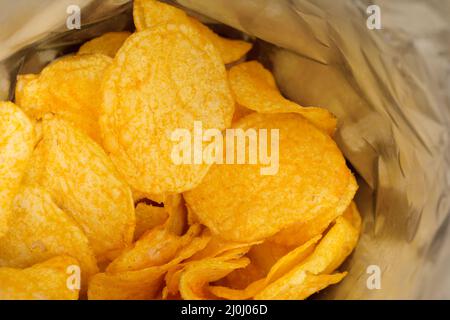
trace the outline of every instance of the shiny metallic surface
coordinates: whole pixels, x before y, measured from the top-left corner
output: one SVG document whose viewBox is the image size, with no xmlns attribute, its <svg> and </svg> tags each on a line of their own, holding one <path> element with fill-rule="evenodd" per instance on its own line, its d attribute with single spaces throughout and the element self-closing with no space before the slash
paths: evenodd
<svg viewBox="0 0 450 320">
<path fill-rule="evenodd" d="M 364 219 L 363 233 L 357 249 L 343 267 L 350 273 L 342 283 L 324 291 L 318 298 L 333 299 L 379 299 L 450 298 L 450 123 L 450 24 L 450 2 L 443 0 L 424 1 L 416 0 L 341 0 L 179 0 L 177 4 L 241 31 L 247 36 L 256 38 L 256 48 L 250 55 L 259 59 L 272 69 L 284 94 L 304 106 L 319 106 L 327 108 L 337 115 L 339 124 L 336 140 L 359 177 L 360 188 L 356 198 Z M 82 42 L 106 31 L 132 29 L 131 2 L 126 0 L 72 0 L 14 1 L 0 0 L 0 99 L 13 99 L 14 80 L 17 73 L 37 72 L 51 60 L 72 51 Z M 67 16 L 66 9 L 69 4 L 78 4 L 82 10 L 82 30 L 67 30 L 65 23 Z M 366 25 L 367 8 L 372 3 L 381 8 L 382 30 L 369 30 Z M 381 274 L 381 289 L 369 289 L 367 268 L 372 265 L 380 266 Z"/>
</svg>

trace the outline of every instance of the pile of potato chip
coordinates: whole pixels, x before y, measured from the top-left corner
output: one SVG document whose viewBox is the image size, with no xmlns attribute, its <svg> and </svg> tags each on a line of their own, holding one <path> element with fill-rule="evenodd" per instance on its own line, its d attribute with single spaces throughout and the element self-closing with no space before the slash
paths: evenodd
<svg viewBox="0 0 450 320">
<path fill-rule="evenodd" d="M 222 38 L 180 9 L 152 0 L 135 0 L 134 6 L 135 33 L 111 32 L 84 44 L 77 54 L 58 58 L 40 73 L 18 76 L 15 102 L 0 102 L 0 299 L 303 299 L 344 278 L 347 272 L 335 272 L 357 244 L 361 223 L 359 213 L 352 200 L 357 189 L 356 181 L 332 137 L 338 121 L 326 109 L 300 106 L 282 96 L 271 73 L 256 61 L 245 62 L 245 57 L 252 46 L 249 42 Z M 192 128 L 194 121 L 201 121 L 204 128 L 279 129 L 279 169 L 276 175 L 260 175 L 261 164 L 174 164 L 170 156 L 174 144 L 167 133 L 179 128 Z M 79 286 L 75 278 L 77 267 L 80 271 Z"/>
</svg>

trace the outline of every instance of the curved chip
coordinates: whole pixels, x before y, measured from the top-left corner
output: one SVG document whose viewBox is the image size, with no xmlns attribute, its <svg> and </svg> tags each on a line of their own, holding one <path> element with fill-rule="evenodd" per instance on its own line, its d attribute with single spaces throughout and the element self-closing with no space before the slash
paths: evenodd
<svg viewBox="0 0 450 320">
<path fill-rule="evenodd" d="M 63 120 L 54 117 L 50 117 L 43 120 L 42 131 L 43 138 L 34 151 L 32 158 L 32 165 L 26 175 L 26 182 L 39 184 L 48 190 L 57 204 L 77 222 L 85 233 L 98 259 L 102 258 L 107 252 L 127 247 L 132 242 L 135 224 L 134 207 L 130 189 L 121 179 L 110 160 L 98 144 Z"/>
<path fill-rule="evenodd" d="M 186 139 L 189 143 L 194 131 L 194 121 L 201 122 L 203 129 L 213 128 L 221 130 L 230 125 L 234 110 L 234 103 L 228 85 L 225 69 L 212 45 L 190 25 L 159 25 L 151 29 L 136 33 L 128 39 L 118 53 L 112 66 L 107 73 L 103 88 L 103 111 L 100 121 L 105 147 L 117 168 L 133 188 L 142 192 L 160 194 L 168 192 L 177 193 L 193 188 L 201 181 L 209 168 L 208 164 L 195 164 L 190 154 L 187 155 L 187 163 L 174 161 L 173 153 L 180 144 L 180 140 Z"/>
<path fill-rule="evenodd" d="M 36 187 L 24 187 L 19 192 L 14 201 L 14 218 L 8 231 L 0 242 L 0 267 L 25 268 L 57 256 L 64 255 L 72 256 L 79 261 L 82 273 L 81 282 L 87 284 L 87 279 L 98 271 L 94 254 L 89 245 L 87 238 L 77 224 L 64 212 L 59 209 L 53 202 L 50 195 L 43 189 Z"/>
<path fill-rule="evenodd" d="M 78 54 L 103 54 L 110 57 L 114 58 L 116 54 L 125 41 L 131 34 L 130 32 L 124 32 L 110 32 L 106 33 L 83 44 L 79 49 Z"/>
<path fill-rule="evenodd" d="M 12 211 L 12 206 L 13 200 L 19 189 L 22 178 L 24 174 L 34 146 L 34 132 L 33 125 L 24 113 L 15 105 L 9 102 L 0 102 L 0 238 L 7 232 L 8 225 Z"/>
<path fill-rule="evenodd" d="M 221 37 L 213 32 L 212 30 L 194 18 L 188 17 L 185 12 L 173 6 L 154 0 L 136 0 L 134 3 L 134 8 L 133 13 L 136 30 L 141 31 L 163 23 L 180 23 L 187 24 L 191 23 L 196 29 L 209 39 L 218 51 L 224 64 L 232 63 L 240 59 L 248 53 L 252 47 L 252 44 L 241 40 L 234 40 Z"/>
<path fill-rule="evenodd" d="M 138 239 L 146 232 L 154 228 L 163 224 L 167 221 L 168 215 L 164 207 L 158 207 L 141 202 L 137 204 L 135 210 L 136 222 L 136 226 L 134 235 L 134 239 Z"/>
<path fill-rule="evenodd" d="M 272 74 L 257 61 L 251 61 L 236 65 L 229 70 L 228 74 L 231 88 L 237 103 L 242 106 L 261 113 L 298 113 L 307 119 L 319 128 L 332 135 L 336 129 L 337 121 L 335 117 L 326 109 L 314 107 L 302 107 L 291 101 L 284 98 L 277 87 Z"/>
<path fill-rule="evenodd" d="M 98 124 L 99 110 L 101 99 L 99 91 L 105 70 L 110 66 L 112 59 L 102 54 L 84 55 L 64 57 L 50 64 L 37 76 L 32 75 L 18 76 L 16 90 L 16 103 L 33 119 L 40 120 L 47 113 L 53 113 L 64 119 L 76 127 L 82 130 L 97 142 L 101 142 L 100 132 Z"/>
<path fill-rule="evenodd" d="M 193 238 L 200 232 L 200 225 L 193 225 L 184 236 L 178 236 L 163 227 L 156 228 L 143 235 L 131 248 L 127 249 L 108 266 L 106 271 L 112 273 L 127 271 L 133 271 L 161 265 L 167 263 L 174 258 L 181 249 L 192 242 Z"/>
<path fill-rule="evenodd" d="M 265 167 L 262 163 L 255 164 L 213 165 L 199 186 L 183 194 L 188 205 L 196 214 L 200 221 L 211 229 L 212 233 L 226 239 L 241 242 L 252 242 L 267 238 L 295 223 L 312 219 L 332 210 L 344 212 L 351 200 L 344 204 L 342 199 L 347 199 L 349 193 L 355 194 L 357 187 L 355 179 L 346 165 L 345 159 L 335 143 L 330 137 L 299 115 L 293 114 L 264 114 L 256 113 L 243 118 L 236 126 L 244 130 L 253 129 L 279 130 L 279 157 L 277 173 L 272 175 L 262 175 L 260 169 Z M 249 147 L 247 142 L 244 151 L 248 154 Z"/>
<path fill-rule="evenodd" d="M 78 300 L 78 289 L 69 287 L 71 271 L 73 267 L 78 267 L 77 261 L 70 257 L 64 256 L 60 256 L 35 265 L 26 269 L 4 268 L 0 268 L 0 300 Z"/>
<path fill-rule="evenodd" d="M 268 286 L 254 297 L 255 300 L 302 300 L 307 298 L 313 294 L 316 293 L 330 285 L 338 283 L 346 276 L 346 272 L 342 273 L 318 275 L 310 274 L 301 270 L 293 270 L 294 272 L 290 273 L 286 276 Z"/>
<path fill-rule="evenodd" d="M 165 264 L 160 266 L 155 266 L 139 270 L 113 273 L 110 272 L 100 273 L 92 277 L 89 283 L 88 296 L 89 300 L 145 300 L 155 298 L 162 288 L 165 273 L 173 267 L 181 263 L 206 246 L 209 241 L 210 237 L 202 235 L 202 236 L 194 238 L 190 244 L 181 249 L 179 253 L 172 260 Z"/>
<path fill-rule="evenodd" d="M 183 299 L 188 300 L 212 299 L 216 298 L 208 291 L 208 284 L 224 277 L 235 269 L 244 268 L 249 262 L 249 258 L 243 258 L 235 260 L 229 260 L 229 258 L 217 257 L 219 258 L 213 258 L 205 259 L 189 263 L 180 276 L 179 287 L 180 292 Z"/>
</svg>

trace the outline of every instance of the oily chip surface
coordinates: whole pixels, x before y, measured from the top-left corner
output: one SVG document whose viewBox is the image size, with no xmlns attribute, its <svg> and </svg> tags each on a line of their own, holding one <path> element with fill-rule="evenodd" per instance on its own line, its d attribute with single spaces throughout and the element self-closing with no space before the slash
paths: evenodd
<svg viewBox="0 0 450 320">
<path fill-rule="evenodd" d="M 112 58 L 114 58 L 116 54 L 125 41 L 131 34 L 130 32 L 124 32 L 110 32 L 106 33 L 83 44 L 79 49 L 78 54 L 103 54 Z"/>
<path fill-rule="evenodd" d="M 172 158 L 172 151 L 178 143 L 170 139 L 176 129 L 185 129 L 193 132 L 194 121 L 200 121 L 204 129 L 215 128 L 221 130 L 230 125 L 234 111 L 234 103 L 228 85 L 225 69 L 217 52 L 210 43 L 190 25 L 167 24 L 158 26 L 132 35 L 118 53 L 103 82 L 103 101 L 100 122 L 105 148 L 117 168 L 133 188 L 141 192 L 161 194 L 167 192 L 176 193 L 191 189 L 199 183 L 207 172 L 209 166 L 204 164 L 175 164 Z"/>
<path fill-rule="evenodd" d="M 279 162 L 278 173 L 271 175 L 262 175 L 260 171 L 262 164 L 241 164 L 213 165 L 199 186 L 184 194 L 187 205 L 193 210 L 200 221 L 211 229 L 212 233 L 229 240 L 244 242 L 262 240 L 299 221 L 306 221 L 322 214 L 328 210 L 344 211 L 350 203 L 351 197 L 345 205 L 340 199 L 348 197 L 349 188 L 354 195 L 356 191 L 356 182 L 351 172 L 346 165 L 344 157 L 333 140 L 324 132 L 318 129 L 298 114 L 251 114 L 238 122 L 237 127 L 244 129 L 279 129 Z M 246 143 L 246 155 L 250 145 Z"/>
<path fill-rule="evenodd" d="M 0 268 L 0 300 L 78 300 L 79 289 L 74 288 L 69 288 L 67 284 L 70 268 L 78 265 L 76 260 L 67 256 L 59 256 L 38 264 L 26 269 L 6 268 Z"/>
<path fill-rule="evenodd" d="M 64 119 L 87 134 L 97 142 L 101 142 L 99 133 L 98 120 L 101 97 L 99 90 L 105 70 L 112 62 L 111 58 L 102 54 L 82 55 L 64 57 L 52 63 L 43 70 L 40 75 L 32 75 L 18 76 L 16 91 L 16 102 L 31 119 L 40 120 L 47 113 L 55 114 Z"/>
<path fill-rule="evenodd" d="M 87 278 L 98 271 L 94 254 L 84 233 L 70 216 L 58 208 L 46 191 L 38 187 L 22 187 L 15 199 L 13 209 L 14 215 L 9 230 L 0 242 L 0 267 L 26 268 L 59 255 L 69 255 L 76 258 L 80 263 L 82 274 L 82 282 L 86 283 Z"/>
<path fill-rule="evenodd" d="M 42 139 L 35 149 L 32 158 L 33 165 L 28 170 L 25 181 L 30 184 L 39 184 L 48 190 L 59 207 L 69 214 L 81 227 L 88 238 L 94 252 L 99 259 L 110 251 L 124 248 L 130 244 L 133 237 L 135 222 L 134 207 L 130 189 L 117 173 L 112 163 L 100 146 L 82 132 L 74 128 L 67 121 L 52 117 L 43 120 L 42 129 Z"/>
<path fill-rule="evenodd" d="M 34 137 L 34 131 L 32 122 L 27 117 L 17 106 L 9 102 L 0 102 L 0 238 L 7 232 L 8 225 L 12 211 L 13 200 L 20 187 L 20 184 L 33 149 Z"/>
</svg>

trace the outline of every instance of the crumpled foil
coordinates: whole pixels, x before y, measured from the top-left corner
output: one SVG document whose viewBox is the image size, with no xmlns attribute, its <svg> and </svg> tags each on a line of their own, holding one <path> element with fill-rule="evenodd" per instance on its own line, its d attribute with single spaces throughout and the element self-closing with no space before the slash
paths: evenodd
<svg viewBox="0 0 450 320">
<path fill-rule="evenodd" d="M 287 97 L 305 106 L 322 106 L 333 112 L 340 119 L 336 140 L 359 178 L 360 188 L 357 195 L 357 202 L 363 214 L 363 232 L 358 247 L 343 267 L 349 274 L 342 283 L 324 291 L 317 297 L 328 299 L 379 299 L 450 298 L 450 130 L 450 49 L 449 2 L 444 0 L 341 0 L 178 0 L 177 4 L 206 19 L 218 32 L 255 40 L 255 48 L 249 55 L 272 69 L 283 92 Z M 13 99 L 16 74 L 39 72 L 50 60 L 73 51 L 83 42 L 107 31 L 132 30 L 131 0 L 0 0 L 0 99 Z M 76 4 L 82 8 L 82 30 L 67 30 L 67 6 Z M 382 30 L 369 30 L 366 26 L 367 6 L 377 4 L 381 10 Z M 368 268 L 373 264 L 381 269 L 381 289 L 371 289 L 367 286 Z"/>
</svg>

